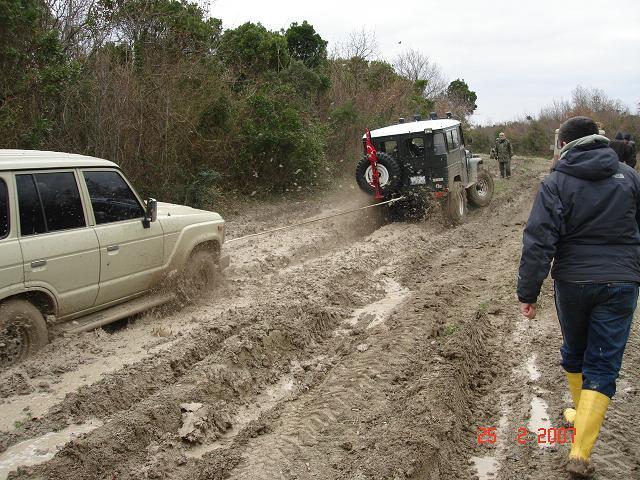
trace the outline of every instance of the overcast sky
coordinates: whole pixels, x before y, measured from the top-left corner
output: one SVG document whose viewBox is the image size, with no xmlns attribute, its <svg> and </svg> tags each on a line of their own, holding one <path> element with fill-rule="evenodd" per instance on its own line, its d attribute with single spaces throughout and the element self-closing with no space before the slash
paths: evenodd
<svg viewBox="0 0 640 480">
<path fill-rule="evenodd" d="M 422 51 L 438 63 L 447 79 L 463 78 L 478 95 L 475 121 L 482 124 L 515 118 L 528 114 L 536 115 L 540 109 L 556 100 L 567 99 L 576 85 L 604 90 L 608 96 L 619 99 L 635 112 L 640 101 L 640 0 L 618 0 L 614 2 L 565 0 L 544 0 L 497 2 L 470 0 L 444 1 L 417 0 L 356 2 L 332 0 L 309 1 L 301 0 L 264 1 L 256 0 L 211 0 L 211 15 L 222 19 L 224 28 L 232 28 L 247 21 L 260 22 L 269 29 L 277 30 L 294 22 L 308 21 L 324 39 L 329 41 L 329 51 L 338 42 L 346 40 L 351 32 L 364 29 L 375 34 L 380 56 L 390 62 L 403 49 L 411 48 Z"/>
</svg>

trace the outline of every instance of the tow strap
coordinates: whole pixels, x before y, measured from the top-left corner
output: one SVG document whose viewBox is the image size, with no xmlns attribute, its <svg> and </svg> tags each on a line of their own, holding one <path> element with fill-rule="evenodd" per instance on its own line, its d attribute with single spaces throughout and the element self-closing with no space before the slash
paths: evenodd
<svg viewBox="0 0 640 480">
<path fill-rule="evenodd" d="M 226 244 L 243 240 L 249 238 L 273 233 L 313 223 L 344 215 L 351 213 L 393 203 L 404 199 L 406 197 L 402 196 L 397 198 L 358 208 L 341 212 L 310 220 L 308 220 L 298 223 L 281 227 L 231 239 L 224 242 Z"/>
</svg>

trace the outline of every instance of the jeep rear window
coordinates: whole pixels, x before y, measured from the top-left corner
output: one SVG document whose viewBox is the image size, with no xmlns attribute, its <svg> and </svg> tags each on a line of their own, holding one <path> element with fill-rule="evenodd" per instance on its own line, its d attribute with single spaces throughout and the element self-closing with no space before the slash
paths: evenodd
<svg viewBox="0 0 640 480">
<path fill-rule="evenodd" d="M 85 217 L 77 184 L 73 172 L 56 172 L 54 173 L 22 174 L 16 175 L 16 180 L 18 195 L 18 204 L 20 215 L 21 235 L 26 236 L 43 233 L 79 228 L 86 226 Z"/>
<path fill-rule="evenodd" d="M 91 200 L 96 222 L 97 225 L 115 222 L 143 218 L 145 214 L 144 210 L 133 192 L 125 181 L 118 172 L 112 171 L 85 171 L 84 176 Z"/>
<path fill-rule="evenodd" d="M 8 236 L 10 228 L 9 219 L 9 203 L 8 192 L 6 184 L 4 180 L 0 178 L 0 239 L 6 238 Z"/>
<path fill-rule="evenodd" d="M 424 157 L 424 141 L 422 137 L 413 137 L 415 138 L 410 138 L 405 141 L 405 145 L 409 156 L 414 157 Z"/>
</svg>

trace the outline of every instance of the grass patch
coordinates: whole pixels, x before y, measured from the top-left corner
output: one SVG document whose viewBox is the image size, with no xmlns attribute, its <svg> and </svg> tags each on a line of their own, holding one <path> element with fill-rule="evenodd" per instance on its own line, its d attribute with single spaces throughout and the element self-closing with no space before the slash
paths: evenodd
<svg viewBox="0 0 640 480">
<path fill-rule="evenodd" d="M 454 334 L 459 330 L 459 326 L 455 324 L 450 324 L 446 325 L 443 331 L 443 335 L 446 336 L 450 336 Z"/>
</svg>

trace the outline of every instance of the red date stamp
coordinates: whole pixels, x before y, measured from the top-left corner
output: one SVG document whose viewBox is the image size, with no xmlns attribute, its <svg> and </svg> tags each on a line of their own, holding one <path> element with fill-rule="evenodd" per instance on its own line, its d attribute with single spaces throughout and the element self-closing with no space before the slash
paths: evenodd
<svg viewBox="0 0 640 480">
<path fill-rule="evenodd" d="M 537 445 L 548 445 L 573 443 L 576 431 L 574 427 L 567 428 L 563 427 L 555 428 L 538 428 L 536 436 Z M 496 427 L 478 427 L 477 441 L 479 445 L 495 444 L 498 440 Z M 526 445 L 529 431 L 524 427 L 518 427 L 515 439 L 518 444 L 522 445 Z"/>
</svg>

